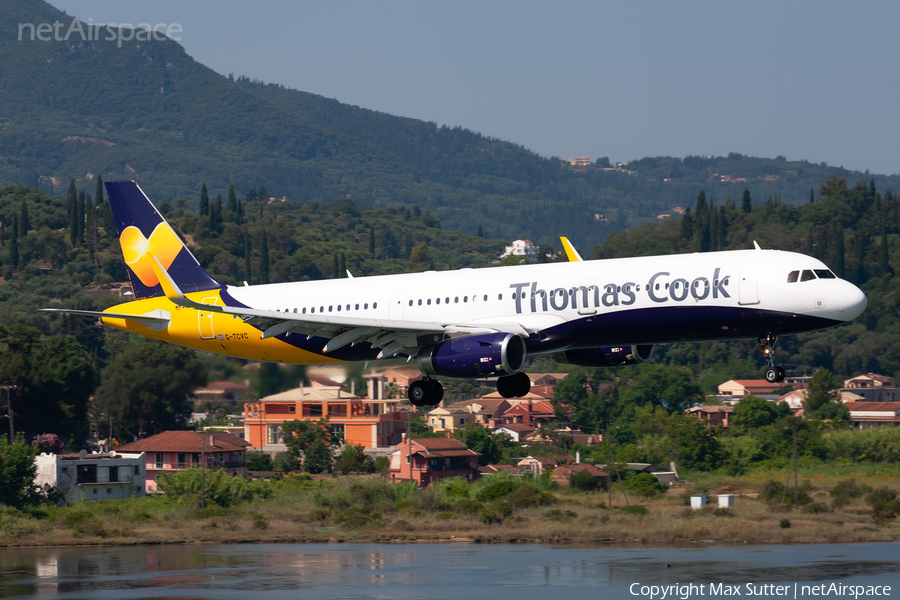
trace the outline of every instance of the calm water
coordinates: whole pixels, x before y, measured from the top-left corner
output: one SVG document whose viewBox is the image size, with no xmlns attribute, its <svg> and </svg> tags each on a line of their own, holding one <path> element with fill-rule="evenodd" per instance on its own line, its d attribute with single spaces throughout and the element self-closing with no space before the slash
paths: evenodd
<svg viewBox="0 0 900 600">
<path fill-rule="evenodd" d="M 630 585 L 706 584 L 705 593 L 691 598 L 709 598 L 709 583 L 740 584 L 743 597 L 748 595 L 744 583 L 804 585 L 837 582 L 850 585 L 892 585 L 892 597 L 900 597 L 900 543 L 887 544 L 676 548 L 553 547 L 536 545 L 324 544 L 215 545 L 58 549 L 0 549 L 0 598 L 121 599 L 245 599 L 256 600 L 307 599 L 462 599 L 521 600 L 533 598 L 629 598 L 649 600 L 647 595 L 631 595 Z"/>
</svg>

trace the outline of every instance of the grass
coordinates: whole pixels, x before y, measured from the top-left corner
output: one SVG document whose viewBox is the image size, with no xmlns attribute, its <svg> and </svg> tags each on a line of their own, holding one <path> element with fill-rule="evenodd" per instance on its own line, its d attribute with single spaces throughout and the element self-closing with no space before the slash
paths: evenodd
<svg viewBox="0 0 900 600">
<path fill-rule="evenodd" d="M 768 478 L 785 483 L 787 470 L 763 470 L 741 477 L 699 474 L 655 499 L 631 499 L 627 506 L 620 491 L 613 494 L 613 507 L 607 507 L 605 492 L 586 493 L 557 488 L 544 478 L 512 479 L 503 474 L 489 476 L 473 484 L 454 479 L 420 491 L 410 484 L 393 484 L 377 478 L 346 477 L 314 481 L 304 476 L 292 476 L 261 489 L 258 495 L 226 507 L 212 504 L 201 510 L 197 498 L 189 493 L 180 498 L 160 496 L 114 501 L 82 502 L 66 507 L 37 508 L 26 511 L 0 507 L 0 545 L 13 546 L 230 542 L 422 541 L 635 543 L 660 544 L 696 543 L 711 540 L 728 543 L 834 543 L 900 540 L 900 526 L 895 519 L 875 521 L 863 495 L 836 505 L 828 492 L 851 474 L 858 484 L 900 490 L 899 468 L 863 468 L 858 465 L 851 471 L 839 466 L 801 468 L 800 483 L 814 504 L 800 509 L 766 502 L 757 496 Z M 685 506 L 685 497 L 701 491 L 709 494 L 712 505 L 718 492 L 736 494 L 735 506 L 724 510 L 711 505 L 697 511 Z M 782 520 L 790 521 L 790 527 L 781 527 Z"/>
</svg>

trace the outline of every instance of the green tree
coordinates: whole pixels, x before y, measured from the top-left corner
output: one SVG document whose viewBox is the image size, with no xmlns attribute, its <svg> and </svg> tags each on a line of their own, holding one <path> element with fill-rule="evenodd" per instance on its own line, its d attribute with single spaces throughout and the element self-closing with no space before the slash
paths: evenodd
<svg viewBox="0 0 900 600">
<path fill-rule="evenodd" d="M 348 444 L 344 446 L 338 459 L 335 463 L 333 469 L 335 473 L 345 475 L 355 473 L 371 473 L 375 472 L 375 465 L 372 457 L 365 454 L 363 446 L 359 445 Z"/>
<path fill-rule="evenodd" d="M 473 426 L 454 430 L 454 437 L 462 442 L 469 448 L 479 453 L 479 465 L 495 464 L 502 459 L 504 447 L 510 447 L 516 445 L 507 434 L 493 434 L 488 428 L 480 426 Z"/>
<path fill-rule="evenodd" d="M 375 242 L 374 227 L 370 227 L 369 232 L 369 253 L 374 259 L 375 255 Z"/>
<path fill-rule="evenodd" d="M 687 368 L 654 364 L 643 364 L 636 368 L 634 377 L 620 385 L 618 392 L 621 398 L 626 402 L 636 405 L 644 405 L 651 404 L 659 406 L 673 413 L 678 413 L 701 402 L 703 395 L 699 385 L 694 382 L 691 372 Z"/>
<path fill-rule="evenodd" d="M 201 192 L 199 206 L 199 216 L 208 216 L 210 212 L 209 198 L 206 183 L 204 182 L 201 187 Z"/>
<path fill-rule="evenodd" d="M 820 369 L 809 379 L 807 394 L 804 404 L 804 408 L 808 416 L 827 404 L 840 402 L 839 395 L 836 389 L 838 386 L 831 372 L 826 369 Z"/>
<path fill-rule="evenodd" d="M 225 216 L 228 221 L 235 221 L 237 216 L 238 210 L 237 202 L 234 184 L 230 184 L 228 194 L 226 208 L 225 206 L 226 214 Z"/>
<path fill-rule="evenodd" d="M 832 242 L 832 251 L 829 263 L 834 273 L 839 277 L 844 277 L 845 264 L 844 263 L 845 256 L 844 239 L 844 233 L 839 221 L 835 220 L 832 225 L 832 230 L 831 234 Z"/>
<path fill-rule="evenodd" d="M 331 426 L 327 418 L 315 421 L 309 420 L 295 420 L 286 422 L 282 427 L 282 433 L 287 449 L 288 455 L 300 465 L 302 460 L 303 470 L 312 474 L 327 472 L 331 472 L 333 464 L 333 456 L 331 452 L 331 447 L 334 442 Z"/>
<path fill-rule="evenodd" d="M 743 192 L 742 199 L 742 209 L 744 213 L 751 213 L 752 209 L 752 201 L 750 192 L 748 188 L 745 188 Z"/>
<path fill-rule="evenodd" d="M 708 471 L 717 469 L 723 462 L 724 454 L 717 436 L 720 428 L 716 426 L 711 427 L 703 420 L 693 416 L 682 413 L 678 413 L 673 416 L 667 431 L 667 435 L 673 443 L 676 461 L 679 466 L 689 470 Z"/>
<path fill-rule="evenodd" d="M 11 445 L 5 436 L 0 436 L 0 505 L 19 507 L 24 504 L 35 477 L 36 467 L 34 460 L 38 450 L 25 443 L 24 435 L 19 432 Z"/>
<path fill-rule="evenodd" d="M 761 398 L 753 396 L 748 396 L 741 399 L 735 406 L 731 421 L 731 426 L 735 432 L 749 432 L 772 424 L 778 420 L 790 414 L 790 409 L 785 402 L 773 403 Z"/>
<path fill-rule="evenodd" d="M 269 264 L 270 260 L 267 235 L 264 229 L 260 243 L 260 283 L 266 284 L 269 283 Z"/>
<path fill-rule="evenodd" d="M 28 212 L 26 203 L 24 197 L 21 204 L 19 225 L 21 228 L 21 232 L 23 236 L 27 236 L 27 234 L 30 228 L 30 224 Z"/>
<path fill-rule="evenodd" d="M 12 227 L 10 229 L 10 241 L 9 260 L 14 269 L 18 269 L 20 264 L 20 256 L 18 240 L 19 235 L 18 232 L 18 219 L 16 215 L 13 215 Z"/>
<path fill-rule="evenodd" d="M 207 380 L 205 367 L 193 350 L 154 340 L 139 338 L 128 343 L 103 372 L 102 383 L 95 393 L 95 418 L 105 420 L 112 419 L 114 426 L 114 436 L 132 436 L 141 438 L 168 430 L 185 428 L 193 408 L 190 398 L 195 389 L 205 384 Z"/>
</svg>

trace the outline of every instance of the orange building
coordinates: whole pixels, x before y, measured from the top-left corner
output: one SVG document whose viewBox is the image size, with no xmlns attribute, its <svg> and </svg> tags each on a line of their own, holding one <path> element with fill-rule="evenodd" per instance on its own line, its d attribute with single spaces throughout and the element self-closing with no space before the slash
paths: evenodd
<svg viewBox="0 0 900 600">
<path fill-rule="evenodd" d="M 335 433 L 341 436 L 345 443 L 371 448 L 394 446 L 401 441 L 402 435 L 408 432 L 410 411 L 399 410 L 400 400 L 370 400 L 346 393 L 340 386 L 305 386 L 263 398 L 255 403 L 245 403 L 244 408 L 244 437 L 254 449 L 269 452 L 285 451 L 286 447 L 281 433 L 284 422 L 296 420 L 317 420 L 327 417 Z"/>
</svg>

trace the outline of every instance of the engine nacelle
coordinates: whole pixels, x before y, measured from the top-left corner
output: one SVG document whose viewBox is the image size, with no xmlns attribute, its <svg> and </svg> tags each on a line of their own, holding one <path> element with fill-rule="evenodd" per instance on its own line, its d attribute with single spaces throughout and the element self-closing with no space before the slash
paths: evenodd
<svg viewBox="0 0 900 600">
<path fill-rule="evenodd" d="M 601 347 L 586 349 L 578 349 L 555 353 L 553 355 L 554 360 L 561 363 L 590 367 L 607 367 L 632 365 L 649 360 L 654 355 L 655 345 L 632 345 L 628 346 Z"/>
<path fill-rule="evenodd" d="M 421 349 L 416 358 L 419 369 L 425 374 L 454 377 L 476 377 L 498 375 L 509 375 L 520 371 L 524 366 L 527 353 L 524 339 L 516 334 L 500 333 L 480 336 L 472 336 L 446 341 Z"/>
</svg>

